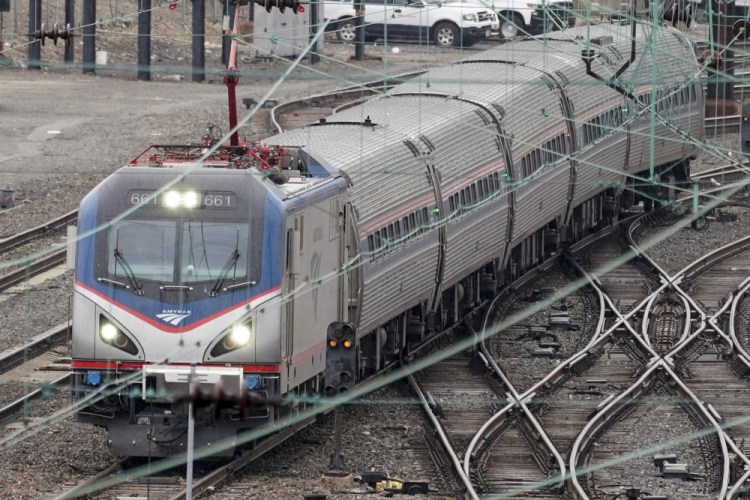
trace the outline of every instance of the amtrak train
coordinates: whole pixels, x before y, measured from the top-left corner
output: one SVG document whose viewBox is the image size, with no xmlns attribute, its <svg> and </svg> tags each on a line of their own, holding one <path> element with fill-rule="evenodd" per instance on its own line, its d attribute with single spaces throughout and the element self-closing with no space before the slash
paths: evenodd
<svg viewBox="0 0 750 500">
<path fill-rule="evenodd" d="M 591 26 L 508 43 L 406 81 L 385 93 L 302 128 L 276 135 L 260 143 L 223 146 L 207 154 L 207 145 L 154 147 L 97 185 L 80 203 L 76 257 L 73 323 L 73 392 L 79 420 L 108 428 L 110 451 L 117 456 L 168 456 L 186 452 L 189 407 L 195 407 L 195 447 L 213 447 L 218 455 L 231 455 L 243 432 L 274 423 L 303 408 L 302 401 L 325 392 L 332 331 L 354 333 L 344 346 L 355 353 L 354 382 L 382 369 L 419 344 L 458 321 L 482 300 L 565 246 L 611 222 L 634 204 L 664 201 L 689 180 L 689 164 L 703 138 L 704 103 L 693 45 L 677 30 L 637 24 Z"/>
</svg>

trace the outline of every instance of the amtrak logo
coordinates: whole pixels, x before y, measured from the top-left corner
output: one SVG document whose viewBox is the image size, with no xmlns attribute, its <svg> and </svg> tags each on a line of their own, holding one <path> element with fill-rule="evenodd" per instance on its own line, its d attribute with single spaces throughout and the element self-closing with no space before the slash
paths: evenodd
<svg viewBox="0 0 750 500">
<path fill-rule="evenodd" d="M 192 314 L 192 311 L 178 310 L 165 310 L 161 313 L 156 315 L 156 317 L 167 323 L 177 327 L 181 322 Z"/>
</svg>

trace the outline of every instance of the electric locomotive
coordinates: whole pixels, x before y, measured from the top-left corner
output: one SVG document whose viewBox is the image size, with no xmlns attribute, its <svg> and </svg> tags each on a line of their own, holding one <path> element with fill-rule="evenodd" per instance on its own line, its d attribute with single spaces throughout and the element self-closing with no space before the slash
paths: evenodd
<svg viewBox="0 0 750 500">
<path fill-rule="evenodd" d="M 209 145 L 154 148 L 108 178 L 81 201 L 73 322 L 73 394 L 80 404 L 78 419 L 108 428 L 112 454 L 162 457 L 185 451 L 189 403 L 196 402 L 195 444 L 229 456 L 241 432 L 280 421 L 301 405 L 269 404 L 283 397 L 335 392 L 399 359 L 402 354 L 461 319 L 463 314 L 554 252 L 608 223 L 634 204 L 662 201 L 689 179 L 689 163 L 703 134 L 703 96 L 692 44 L 674 29 L 610 25 L 553 33 L 479 53 L 458 64 L 424 73 L 382 95 L 303 128 L 271 137 L 262 144 L 232 144 L 204 154 Z M 336 359 L 345 366 L 334 380 L 327 362 Z"/>
</svg>

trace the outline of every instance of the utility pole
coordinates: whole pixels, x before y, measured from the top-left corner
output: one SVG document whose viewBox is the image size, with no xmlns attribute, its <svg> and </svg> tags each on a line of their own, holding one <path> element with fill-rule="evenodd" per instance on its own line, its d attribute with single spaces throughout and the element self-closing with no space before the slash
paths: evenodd
<svg viewBox="0 0 750 500">
<path fill-rule="evenodd" d="M 138 16 L 138 53 L 137 80 L 142 81 L 149 81 L 151 76 L 150 62 L 151 58 L 151 0 L 139 0 L 140 6 Z"/>
<path fill-rule="evenodd" d="M 83 52 L 82 65 L 84 74 L 95 74 L 95 69 L 96 47 L 95 48 L 96 26 L 96 0 L 84 0 L 83 9 Z"/>
<path fill-rule="evenodd" d="M 42 31 L 41 12 L 42 7 L 41 0 L 29 0 L 29 44 L 27 50 L 27 69 L 41 69 L 41 39 L 36 38 L 35 33 Z"/>
<path fill-rule="evenodd" d="M 320 58 L 318 51 L 318 42 L 316 38 L 317 32 L 320 27 L 320 4 L 319 0 L 311 0 L 310 3 L 309 24 L 310 28 L 309 39 L 312 43 L 309 53 L 309 61 L 311 64 L 319 62 Z"/>
<path fill-rule="evenodd" d="M 725 111 L 733 105 L 734 95 L 734 52 L 729 45 L 733 40 L 732 21 L 734 14 L 734 2 L 729 2 L 725 0 L 709 0 L 709 17 L 711 21 L 711 34 L 712 46 L 716 48 L 710 57 L 718 59 L 711 62 L 715 73 L 709 77 L 707 87 L 707 98 L 712 100 L 713 104 L 716 108 L 716 114 L 732 114 Z"/>
<path fill-rule="evenodd" d="M 205 79 L 205 0 L 193 0 L 192 23 L 192 30 L 193 34 L 192 45 L 192 82 L 203 82 Z"/>
<path fill-rule="evenodd" d="M 65 0 L 65 20 L 66 26 L 70 26 L 72 28 L 75 24 L 75 0 Z M 74 43 L 67 43 L 65 47 L 64 56 L 64 62 L 69 63 L 74 63 Z"/>
<path fill-rule="evenodd" d="M 365 8 L 366 10 L 365 4 L 362 0 L 358 0 L 354 5 L 355 9 L 355 25 L 356 29 L 355 52 L 355 60 L 364 60 L 365 33 L 364 26 Z"/>
</svg>

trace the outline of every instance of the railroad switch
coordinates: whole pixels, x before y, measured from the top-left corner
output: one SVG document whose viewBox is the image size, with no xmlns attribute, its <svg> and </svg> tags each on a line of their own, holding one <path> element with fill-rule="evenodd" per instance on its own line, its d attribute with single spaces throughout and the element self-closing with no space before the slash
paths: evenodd
<svg viewBox="0 0 750 500">
<path fill-rule="evenodd" d="M 701 480 L 703 477 L 699 474 L 690 472 L 689 466 L 685 463 L 677 463 L 677 454 L 664 454 L 662 455 L 655 455 L 653 458 L 655 466 L 659 468 L 660 472 L 655 474 L 657 477 L 661 477 L 667 479 L 677 479 L 685 481 L 694 481 Z"/>
<path fill-rule="evenodd" d="M 653 456 L 653 462 L 655 467 L 659 468 L 660 472 L 663 472 L 665 464 L 677 464 L 677 454 L 658 454 Z"/>
<path fill-rule="evenodd" d="M 737 214 L 732 213 L 723 211 L 719 209 L 716 212 L 716 220 L 721 223 L 732 222 L 737 222 Z"/>
<path fill-rule="evenodd" d="M 594 379 L 592 380 L 586 380 L 586 382 L 582 384 L 577 384 L 575 391 L 575 393 L 580 394 L 599 395 L 603 395 L 603 388 L 607 383 L 607 379 Z"/>
<path fill-rule="evenodd" d="M 668 500 L 668 496 L 658 495 L 642 494 L 640 488 L 627 488 L 625 491 L 625 498 L 628 500 Z"/>
<path fill-rule="evenodd" d="M 536 349 L 531 353 L 532 357 L 555 358 L 560 356 L 554 349 L 550 347 L 540 348 Z"/>
<path fill-rule="evenodd" d="M 428 494 L 429 490 L 429 483 L 425 481 L 404 481 L 400 479 L 392 478 L 384 465 L 372 467 L 369 471 L 363 472 L 359 478 L 360 482 L 372 488 L 377 492 L 384 492 L 398 494 L 414 495 L 421 494 Z"/>
</svg>

